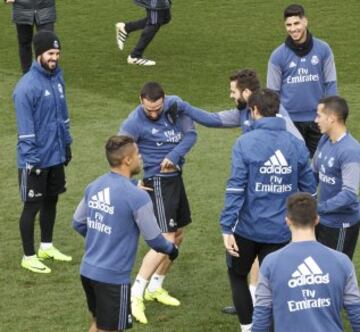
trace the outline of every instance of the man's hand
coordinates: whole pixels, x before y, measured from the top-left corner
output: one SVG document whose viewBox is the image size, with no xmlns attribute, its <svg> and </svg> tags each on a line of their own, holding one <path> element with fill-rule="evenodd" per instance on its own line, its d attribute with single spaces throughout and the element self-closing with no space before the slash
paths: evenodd
<svg viewBox="0 0 360 332">
<path fill-rule="evenodd" d="M 142 180 L 138 180 L 137 187 L 143 190 L 148 191 L 153 191 L 153 188 L 147 187 L 145 186 Z"/>
<path fill-rule="evenodd" d="M 176 172 L 177 170 L 176 166 L 174 165 L 172 161 L 166 158 L 164 158 L 160 165 L 160 171 L 163 173 L 167 173 Z"/>
<path fill-rule="evenodd" d="M 173 261 L 177 258 L 179 253 L 178 248 L 174 243 L 173 248 L 171 252 L 168 256 L 171 261 Z"/>
<path fill-rule="evenodd" d="M 223 234 L 223 237 L 224 245 L 227 251 L 231 256 L 238 257 L 240 256 L 238 247 L 236 243 L 235 238 L 233 234 Z"/>
<path fill-rule="evenodd" d="M 5 3 L 10 4 L 15 2 L 15 0 L 5 0 Z"/>
</svg>

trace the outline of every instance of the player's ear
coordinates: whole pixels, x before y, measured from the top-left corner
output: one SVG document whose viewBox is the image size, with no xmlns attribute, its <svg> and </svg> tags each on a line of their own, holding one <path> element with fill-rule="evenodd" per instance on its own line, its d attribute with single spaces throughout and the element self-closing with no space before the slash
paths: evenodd
<svg viewBox="0 0 360 332">
<path fill-rule="evenodd" d="M 308 19 L 305 17 L 303 17 L 303 21 L 306 28 L 308 27 Z"/>
<path fill-rule="evenodd" d="M 250 96 L 252 93 L 252 91 L 250 89 L 246 88 L 242 91 L 242 92 L 245 99 L 248 100 Z"/>
<path fill-rule="evenodd" d="M 315 226 L 319 224 L 320 220 L 320 218 L 318 214 L 317 217 L 315 221 Z"/>
<path fill-rule="evenodd" d="M 132 160 L 131 156 L 128 155 L 124 157 L 123 160 L 123 164 L 126 164 L 124 165 L 129 166 L 131 163 L 131 158 Z"/>
<path fill-rule="evenodd" d="M 285 219 L 286 223 L 290 228 L 291 224 L 291 220 L 286 216 Z"/>
</svg>

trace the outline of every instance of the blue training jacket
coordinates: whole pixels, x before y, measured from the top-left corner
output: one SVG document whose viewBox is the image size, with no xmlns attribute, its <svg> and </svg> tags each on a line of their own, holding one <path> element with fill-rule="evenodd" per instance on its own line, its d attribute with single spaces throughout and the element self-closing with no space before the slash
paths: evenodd
<svg viewBox="0 0 360 332">
<path fill-rule="evenodd" d="M 252 332 L 268 332 L 273 321 L 277 332 L 301 332 L 305 331 L 312 332 L 340 332 L 344 331 L 341 314 L 342 308 L 346 310 L 353 332 L 360 332 L 360 293 L 357 283 L 355 270 L 349 258 L 344 254 L 331 249 L 314 241 L 302 241 L 300 242 L 293 242 L 281 249 L 266 256 L 260 268 L 259 280 L 256 292 L 256 302 L 253 317 Z"/>
<path fill-rule="evenodd" d="M 337 94 L 337 84 L 336 71 L 333 54 L 331 49 L 327 43 L 317 38 L 313 38 L 313 49 L 305 56 L 301 57 L 297 55 L 284 43 L 275 50 L 269 59 L 267 77 L 267 87 L 280 93 L 281 102 L 287 110 L 292 120 L 297 122 L 312 121 L 315 119 L 317 106 L 320 99 L 326 96 Z"/>
<path fill-rule="evenodd" d="M 144 162 L 144 178 L 160 175 L 160 165 L 164 158 L 171 160 L 177 167 L 180 171 L 185 161 L 184 156 L 192 147 L 195 143 L 197 138 L 197 134 L 192 120 L 183 114 L 182 110 L 185 104 L 178 96 L 165 96 L 164 103 L 164 108 L 158 120 L 152 120 L 147 117 L 143 109 L 143 105 L 139 105 L 134 111 L 130 113 L 127 119 L 122 124 L 118 134 L 132 136 L 138 145 Z M 172 113 L 172 105 L 177 104 L 177 109 L 176 113 Z"/>
<path fill-rule="evenodd" d="M 19 168 L 25 168 L 27 164 L 44 168 L 60 164 L 65 161 L 65 149 L 66 145 L 71 144 L 72 140 L 69 130 L 70 123 L 65 95 L 65 85 L 61 69 L 57 68 L 53 73 L 48 72 L 38 63 L 34 61 L 29 72 L 24 75 L 18 83 L 14 91 L 13 96 L 15 106 L 18 131 L 17 158 L 17 163 Z"/>
<path fill-rule="evenodd" d="M 323 135 L 320 140 L 312 162 L 313 170 L 316 178 L 319 182 L 319 196 L 318 212 L 320 216 L 320 222 L 328 227 L 339 228 L 346 228 L 354 225 L 360 222 L 360 202 L 358 196 L 359 192 L 360 172 L 360 144 L 352 137 L 350 133 L 346 133 L 335 142 L 332 142 L 327 134 Z"/>
<path fill-rule="evenodd" d="M 309 164 L 309 153 L 304 144 L 293 135 L 287 132 L 284 119 L 276 117 L 264 117 L 254 122 L 253 130 L 241 136 L 234 145 L 232 155 L 232 166 L 231 175 L 227 183 L 224 208 L 221 215 L 221 222 L 222 232 L 228 234 L 235 233 L 243 237 L 257 242 L 272 243 L 282 243 L 290 240 L 290 233 L 285 221 L 286 198 L 293 193 L 299 191 L 308 192 L 316 196 L 316 183 Z"/>
<path fill-rule="evenodd" d="M 85 238 L 85 251 L 82 261 L 80 271 L 81 275 L 97 281 L 114 284 L 130 283 L 131 272 L 136 256 L 139 234 L 141 233 L 148 245 L 155 250 L 168 254 L 173 250 L 174 245 L 162 236 L 153 211 L 153 205 L 149 196 L 146 192 L 136 187 L 128 178 L 113 172 L 108 172 L 94 181 L 86 188 L 84 196 L 73 217 L 73 228 Z"/>
</svg>

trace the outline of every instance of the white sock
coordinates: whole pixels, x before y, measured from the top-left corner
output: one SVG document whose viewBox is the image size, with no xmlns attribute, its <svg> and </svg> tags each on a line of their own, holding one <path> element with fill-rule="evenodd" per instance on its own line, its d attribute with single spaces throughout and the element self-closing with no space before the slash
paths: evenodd
<svg viewBox="0 0 360 332">
<path fill-rule="evenodd" d="M 40 248 L 41 250 L 45 250 L 49 249 L 53 246 L 52 242 L 47 243 L 41 242 L 40 244 Z"/>
<path fill-rule="evenodd" d="M 25 255 L 24 254 L 23 259 L 28 260 L 26 259 L 31 259 L 36 257 L 36 255 L 27 256 Z"/>
<path fill-rule="evenodd" d="M 138 275 L 137 276 L 135 280 L 131 289 L 131 296 L 134 297 L 143 297 L 144 291 L 148 282 L 149 281 L 145 279 Z"/>
<path fill-rule="evenodd" d="M 252 324 L 249 324 L 245 325 L 240 325 L 241 332 L 251 332 L 252 326 Z"/>
<path fill-rule="evenodd" d="M 250 283 L 249 288 L 250 291 L 253 304 L 254 307 L 256 303 L 256 296 L 255 298 L 256 288 L 258 286 L 251 284 Z"/>
<path fill-rule="evenodd" d="M 165 275 L 159 275 L 155 273 L 151 278 L 148 288 L 149 293 L 150 292 L 154 292 L 158 289 L 162 287 L 163 282 L 165 278 Z"/>
</svg>

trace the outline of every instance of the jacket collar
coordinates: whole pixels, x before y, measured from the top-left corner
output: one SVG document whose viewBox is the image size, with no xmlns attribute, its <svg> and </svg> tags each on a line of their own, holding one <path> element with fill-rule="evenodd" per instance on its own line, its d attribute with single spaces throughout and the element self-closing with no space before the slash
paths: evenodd
<svg viewBox="0 0 360 332">
<path fill-rule="evenodd" d="M 264 117 L 260 119 L 255 121 L 254 120 L 253 126 L 252 124 L 253 129 L 264 129 L 277 131 L 280 130 L 286 130 L 286 124 L 284 119 L 280 117 Z"/>
<path fill-rule="evenodd" d="M 50 72 L 46 70 L 35 60 L 32 64 L 31 69 L 36 71 L 43 75 L 43 76 L 50 77 L 55 76 L 62 70 L 59 67 L 59 66 L 52 72 Z"/>
</svg>

